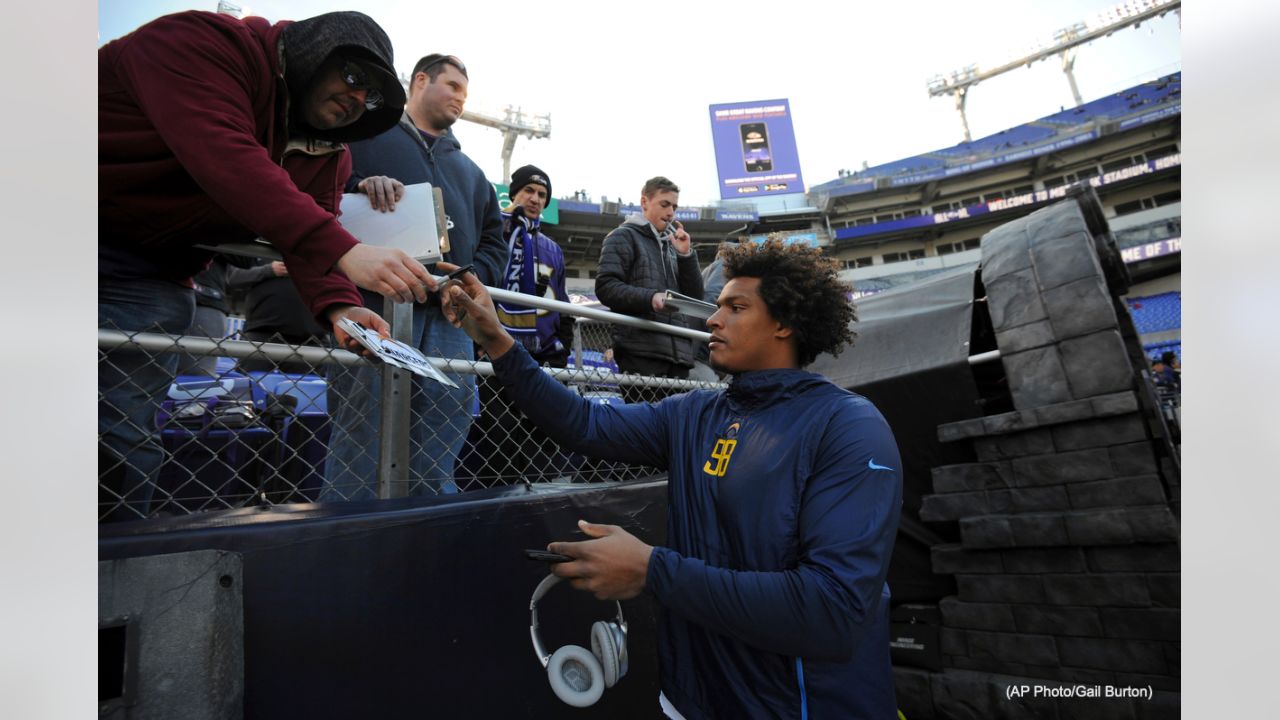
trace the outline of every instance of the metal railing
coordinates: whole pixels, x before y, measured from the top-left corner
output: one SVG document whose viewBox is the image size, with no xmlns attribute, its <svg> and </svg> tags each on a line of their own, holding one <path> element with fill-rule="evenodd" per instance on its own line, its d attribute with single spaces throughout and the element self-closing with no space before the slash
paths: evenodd
<svg viewBox="0 0 1280 720">
<path fill-rule="evenodd" d="M 519 482 L 603 482 L 635 479 L 652 474 L 655 469 L 590 459 L 562 448 L 531 424 L 504 396 L 489 363 L 476 360 L 472 344 L 457 330 L 450 341 L 422 348 L 433 364 L 460 386 L 455 390 L 338 348 L 252 341 L 99 328 L 99 521 L 130 520 L 257 505 L 340 501 L 460 492 Z M 622 324 L 705 341 L 706 333 L 491 288 L 494 298 L 557 311 L 564 321 L 576 321 L 569 367 L 543 369 L 595 403 L 656 400 L 671 393 L 721 384 L 616 373 L 611 356 L 611 325 Z M 411 307 L 397 304 L 384 310 L 396 338 L 410 342 Z M 175 377 L 173 367 L 209 357 L 219 358 L 215 375 Z"/>
</svg>

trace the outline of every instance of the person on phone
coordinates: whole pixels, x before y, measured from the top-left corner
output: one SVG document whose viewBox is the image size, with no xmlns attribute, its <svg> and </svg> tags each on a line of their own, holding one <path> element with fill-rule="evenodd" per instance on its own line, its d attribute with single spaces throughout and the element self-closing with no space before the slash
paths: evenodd
<svg viewBox="0 0 1280 720">
<path fill-rule="evenodd" d="M 405 98 L 394 70 L 391 40 L 373 19 L 359 12 L 331 12 L 294 23 L 189 10 L 161 17 L 98 49 L 98 325 L 109 330 L 185 332 L 195 312 L 191 278 L 207 266 L 214 253 L 195 246 L 266 239 L 281 253 L 309 310 L 327 328 L 344 316 L 386 333 L 386 321 L 365 307 L 357 285 L 399 301 L 425 298 L 426 268 L 401 251 L 361 245 L 338 221 L 340 189 L 351 169 L 344 143 L 374 136 L 397 123 Z M 171 381 L 178 356 L 123 349 L 110 351 L 99 363 L 100 476 L 110 475 L 125 518 L 145 516 L 163 452 L 154 431 L 154 399 Z M 355 351 L 360 346 L 339 329 L 334 330 L 337 342 Z"/>
<path fill-rule="evenodd" d="M 563 447 L 604 459 L 667 469 L 668 509 L 665 544 L 652 546 L 621 527 L 578 521 L 587 541 L 550 543 L 546 549 L 574 559 L 551 565 L 550 571 L 602 600 L 626 600 L 647 592 L 658 607 L 658 652 L 662 708 L 672 718 L 836 717 L 841 718 L 893 718 L 896 704 L 889 652 L 889 597 L 886 579 L 902 505 L 902 463 L 888 423 L 870 401 L 801 369 L 823 353 L 838 354 L 851 340 L 855 313 L 837 263 L 813 248 L 772 240 L 722 250 L 726 283 L 709 320 L 711 365 L 733 377 L 726 390 L 699 389 L 651 403 L 608 405 L 590 403 L 539 370 L 526 351 L 501 328 L 486 291 L 473 277 L 446 292 L 445 315 L 464 328 L 491 358 L 496 375 L 519 408 Z"/>
<path fill-rule="evenodd" d="M 641 201 L 642 213 L 628 217 L 620 226 L 609 233 L 603 241 L 595 287 L 598 299 L 614 312 L 681 327 L 692 327 L 694 322 L 665 308 L 664 298 L 669 289 L 694 298 L 702 298 L 703 284 L 696 255 L 692 250 L 690 236 L 674 218 L 678 206 L 679 188 L 669 179 L 659 176 L 647 181 L 642 188 Z M 686 379 L 695 359 L 694 340 L 615 324 L 612 329 L 614 357 L 622 372 Z M 640 399 L 641 389 L 625 386 L 629 402 Z"/>
<path fill-rule="evenodd" d="M 463 151 L 451 128 L 462 115 L 469 89 L 469 74 L 463 61 L 453 55 L 428 54 L 414 66 L 403 115 L 382 135 L 350 145 L 353 169 L 346 191 L 366 194 L 375 210 L 392 211 L 404 195 L 404 185 L 427 182 L 442 190 L 449 247 L 443 258 L 458 265 L 473 264 L 482 283 L 499 286 L 509 253 L 502 236 L 502 221 L 495 191 L 479 167 Z M 376 497 L 376 465 L 381 404 L 381 368 L 366 366 L 335 374 L 330 383 L 329 405 L 333 423 L 321 500 L 370 499 Z M 474 375 L 448 374 L 458 387 L 454 388 L 414 375 L 410 403 L 410 496 L 457 492 L 453 479 L 456 460 L 473 421 Z M 428 357 L 474 360 L 472 341 L 442 318 L 436 294 L 413 305 L 411 345 Z M 365 302 L 375 308 L 381 299 L 365 292 Z"/>
</svg>

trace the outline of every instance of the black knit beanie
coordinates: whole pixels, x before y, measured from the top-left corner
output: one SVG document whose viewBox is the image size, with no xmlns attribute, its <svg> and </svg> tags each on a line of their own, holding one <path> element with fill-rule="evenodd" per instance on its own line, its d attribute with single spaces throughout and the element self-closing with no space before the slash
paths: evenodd
<svg viewBox="0 0 1280 720">
<path fill-rule="evenodd" d="M 545 172 L 533 165 L 527 165 L 519 168 L 513 172 L 509 190 L 509 194 L 513 201 L 516 195 L 522 188 L 531 183 L 538 184 L 546 188 L 548 200 L 552 197 L 552 190 L 551 183 Z"/>
</svg>

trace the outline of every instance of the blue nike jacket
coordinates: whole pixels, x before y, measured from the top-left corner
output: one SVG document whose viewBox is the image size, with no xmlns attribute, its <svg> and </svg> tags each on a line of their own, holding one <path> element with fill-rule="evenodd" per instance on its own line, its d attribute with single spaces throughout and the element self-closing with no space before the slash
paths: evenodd
<svg viewBox="0 0 1280 720">
<path fill-rule="evenodd" d="M 891 430 L 872 402 L 801 369 L 740 373 L 725 392 L 698 390 L 650 404 L 614 406 L 589 403 L 541 372 L 519 345 L 494 362 L 496 372 L 519 408 L 561 445 L 597 457 L 667 469 L 669 478 L 668 536 L 666 546 L 653 549 L 645 587 L 660 604 L 658 649 L 662 692 L 687 719 L 719 718 L 820 718 L 890 720 L 897 715 L 889 652 L 889 593 L 885 581 L 901 509 L 901 461 Z"/>
</svg>

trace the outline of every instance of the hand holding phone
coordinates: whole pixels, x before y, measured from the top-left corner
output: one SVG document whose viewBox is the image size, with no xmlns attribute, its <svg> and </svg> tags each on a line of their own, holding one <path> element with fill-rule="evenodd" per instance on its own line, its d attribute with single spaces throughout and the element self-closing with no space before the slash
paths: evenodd
<svg viewBox="0 0 1280 720">
<path fill-rule="evenodd" d="M 572 557 L 543 550 L 531 549 L 527 549 L 524 551 L 527 558 L 531 560 L 536 560 L 549 563 L 555 563 L 568 562 L 574 560 Z"/>
</svg>

